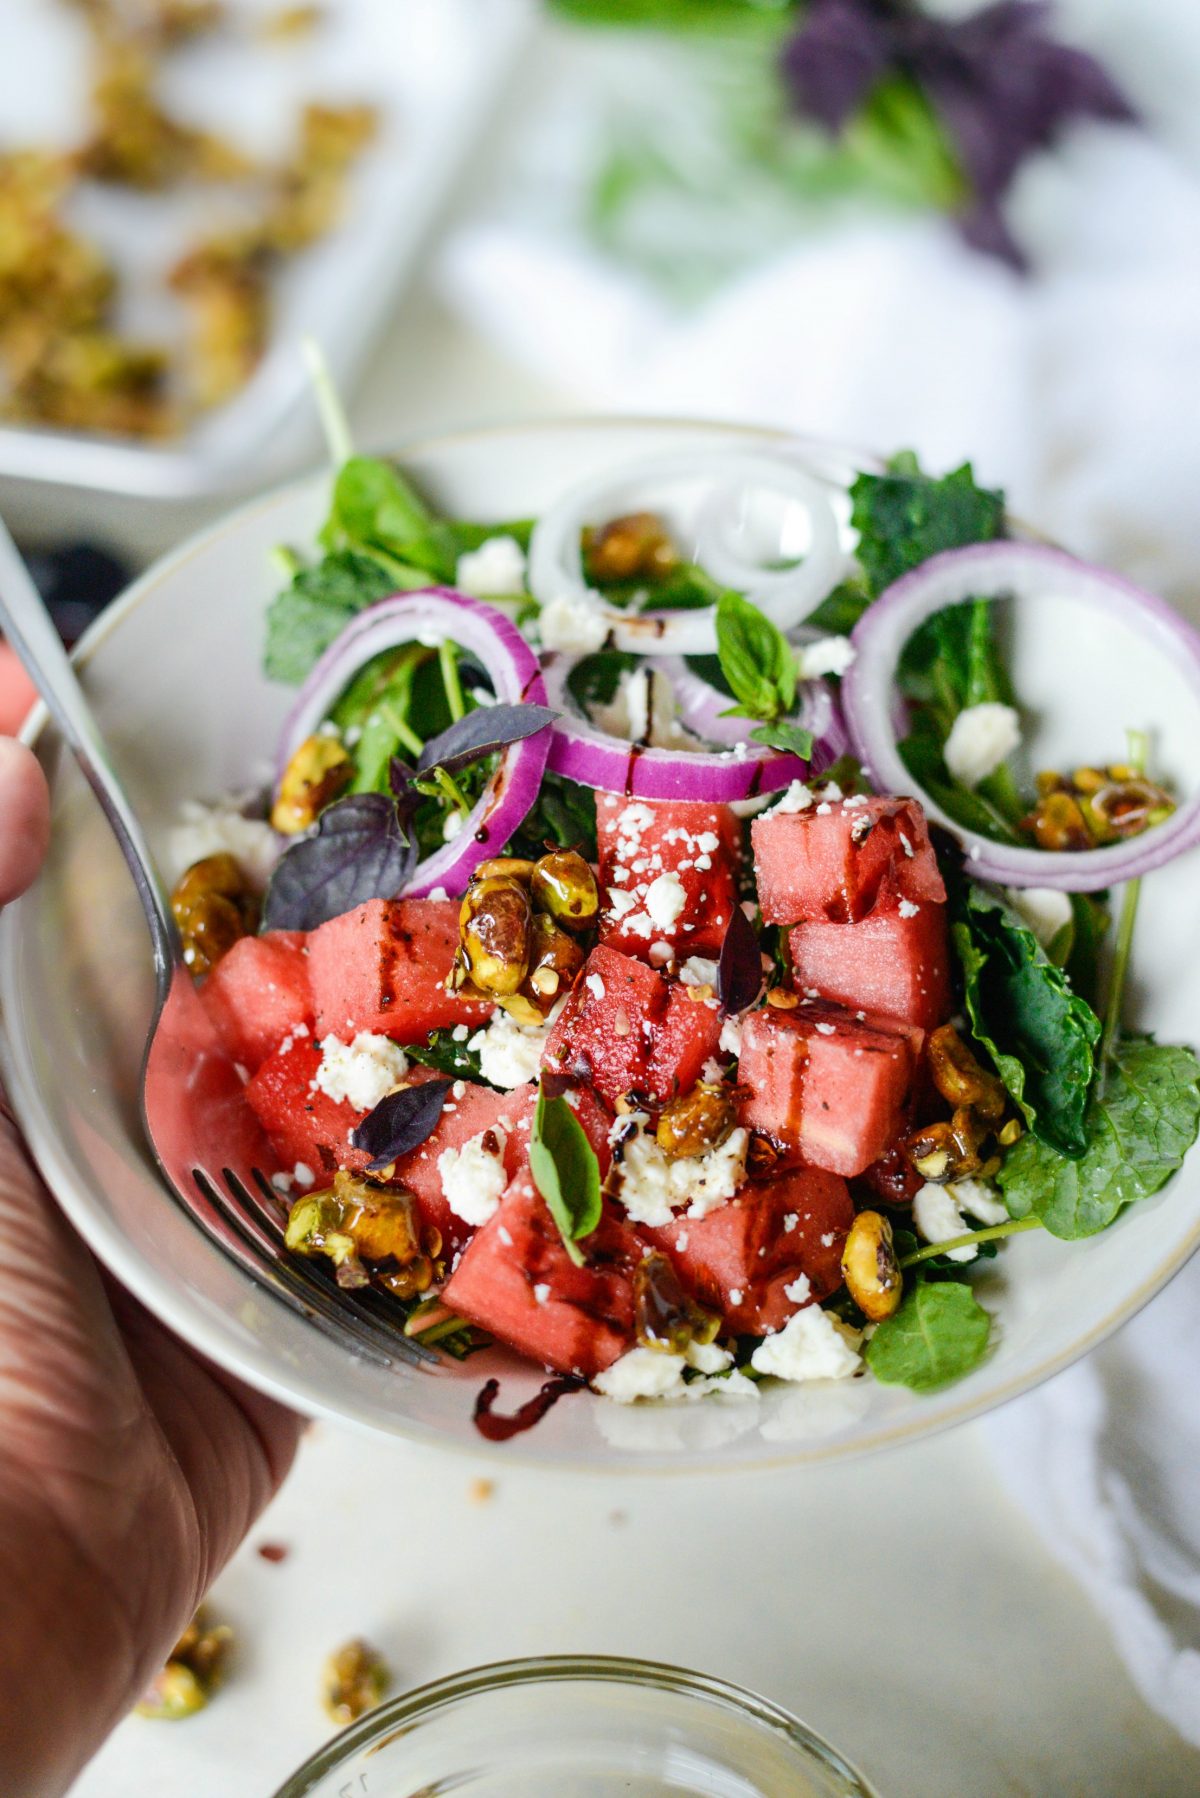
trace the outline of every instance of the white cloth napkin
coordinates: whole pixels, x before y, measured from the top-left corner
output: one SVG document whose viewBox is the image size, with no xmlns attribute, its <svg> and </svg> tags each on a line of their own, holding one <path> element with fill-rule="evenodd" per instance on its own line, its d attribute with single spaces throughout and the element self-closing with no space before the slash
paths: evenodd
<svg viewBox="0 0 1200 1798">
<path fill-rule="evenodd" d="M 1187 157 L 1129 129 L 1081 129 L 1061 154 L 1028 166 L 1013 197 L 1013 217 L 1039 272 L 1028 282 L 963 249 L 949 225 L 926 217 L 853 216 L 794 236 L 691 308 L 670 299 L 632 264 L 601 255 L 582 228 L 569 188 L 583 179 L 598 67 L 590 63 L 582 80 L 555 79 L 489 209 L 459 230 L 444 250 L 439 277 L 450 302 L 517 360 L 600 408 L 761 421 L 874 447 L 913 446 L 935 470 L 971 458 L 981 479 L 1005 485 L 1015 511 L 1084 554 L 1119 567 L 1200 611 L 1200 189 Z M 1111 1344 L 985 1426 L 1002 1477 L 1053 1553 L 1088 1589 L 1144 1698 L 1194 1744 L 1200 1741 L 1200 1266 L 1194 1266 Z M 1168 27 L 1184 19 L 1172 0 L 1157 0 L 1157 39 L 1149 6 L 1125 13 L 1133 74 L 1154 92 L 1173 69 Z M 1193 90 L 1200 87 L 1200 34 L 1190 16 Z M 1119 75 L 1118 38 L 1103 45 Z"/>
</svg>

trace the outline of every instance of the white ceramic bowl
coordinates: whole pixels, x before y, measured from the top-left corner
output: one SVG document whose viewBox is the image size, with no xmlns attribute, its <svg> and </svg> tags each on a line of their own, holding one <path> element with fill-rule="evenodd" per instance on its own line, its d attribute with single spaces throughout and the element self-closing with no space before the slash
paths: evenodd
<svg viewBox="0 0 1200 1798">
<path fill-rule="evenodd" d="M 216 1361 L 306 1412 L 478 1452 L 486 1447 L 471 1424 L 472 1398 L 489 1373 L 504 1374 L 504 1409 L 530 1395 L 543 1376 L 497 1350 L 440 1369 L 379 1369 L 315 1332 L 258 1286 L 167 1201 L 136 1122 L 137 1072 L 153 993 L 145 931 L 131 883 L 88 790 L 47 729 L 37 739 L 53 784 L 56 829 L 49 864 L 34 890 L 0 918 L 0 994 L 5 1079 L 37 1160 L 68 1214 L 104 1263 L 174 1330 Z M 826 1460 L 915 1439 L 991 1408 L 1061 1369 L 1134 1314 L 1183 1264 L 1200 1242 L 1200 1156 L 1160 1194 L 1087 1243 L 1067 1245 L 1033 1233 L 1014 1238 L 978 1286 L 997 1319 L 995 1351 L 967 1380 L 931 1398 L 861 1380 L 776 1389 L 753 1401 L 626 1409 L 584 1393 L 560 1403 L 537 1428 L 494 1451 L 502 1456 L 595 1468 L 743 1467 Z M 182 798 L 235 790 L 268 764 L 291 695 L 260 675 L 264 609 L 277 585 L 267 557 L 276 543 L 310 544 L 325 507 L 329 478 L 323 473 L 255 502 L 152 568 L 100 621 L 80 649 L 82 675 L 121 772 L 152 837 L 161 837 Z M 748 439 L 733 428 L 612 420 L 491 430 L 405 447 L 401 457 L 431 498 L 453 514 L 484 519 L 536 514 L 571 481 L 649 452 Z M 1196 861 L 1189 856 L 1146 881 L 1131 993 L 1135 1021 L 1179 1042 L 1200 1036 L 1200 911 L 1194 903 Z M 1041 680 L 1063 743 L 1117 753 L 1111 732 L 1156 719 L 1153 671 L 1138 670 L 1121 717 L 1095 711 L 1090 685 L 1059 693 L 1058 671 L 1071 668 L 1075 646 L 1050 619 L 1035 663 L 1019 657 L 1020 679 Z M 1172 759 L 1200 767 L 1194 721 L 1172 720 Z M 847 457 L 814 445 L 813 467 L 844 480 Z M 1087 660 L 1104 659 L 1104 642 L 1090 642 Z"/>
</svg>

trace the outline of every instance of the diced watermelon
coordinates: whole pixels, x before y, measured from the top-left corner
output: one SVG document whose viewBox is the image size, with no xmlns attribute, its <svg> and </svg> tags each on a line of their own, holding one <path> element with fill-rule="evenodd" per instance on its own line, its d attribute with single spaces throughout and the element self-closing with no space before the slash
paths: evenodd
<svg viewBox="0 0 1200 1798">
<path fill-rule="evenodd" d="M 202 988 L 203 1003 L 231 1059 L 253 1072 L 298 1025 L 309 1029 L 315 1022 L 304 933 L 276 931 L 240 939 L 215 966 Z"/>
<path fill-rule="evenodd" d="M 769 1007 L 745 1017 L 738 1073 L 739 1087 L 745 1090 L 740 1120 L 813 1166 L 848 1177 L 859 1175 L 896 1141 L 911 1102 L 916 1063 L 911 1036 L 877 1029 L 840 1007 L 814 1000 L 788 1012 Z"/>
<path fill-rule="evenodd" d="M 602 909 L 600 942 L 627 954 L 646 957 L 652 944 L 667 943 L 681 960 L 693 955 L 714 956 L 719 952 L 737 896 L 736 875 L 741 843 L 741 825 L 728 806 L 703 802 L 628 800 L 609 794 L 597 794 L 597 832 Z M 682 906 L 673 920 L 660 908 L 659 897 L 672 898 L 670 888 L 656 896 L 653 883 L 674 873 L 682 892 Z"/>
<path fill-rule="evenodd" d="M 853 925 L 806 921 L 791 927 L 789 941 L 795 984 L 799 990 L 929 1030 L 945 1020 L 953 1009 L 945 905 L 902 901 L 885 905 L 882 901 L 870 915 Z"/>
<path fill-rule="evenodd" d="M 453 901 L 411 900 L 372 900 L 320 926 L 309 938 L 309 970 L 319 1035 L 333 1034 L 347 1041 L 360 1031 L 383 1033 L 400 1042 L 423 1042 L 434 1029 L 484 1022 L 495 1008 L 488 1002 L 465 999 L 445 988 L 458 940 L 458 904 Z"/>
<path fill-rule="evenodd" d="M 698 1220 L 682 1219 L 645 1234 L 669 1255 L 682 1281 L 702 1303 L 723 1313 L 727 1328 L 737 1333 L 760 1334 L 779 1329 L 802 1304 L 827 1297 L 842 1284 L 841 1254 L 855 1211 L 844 1179 L 816 1168 L 799 1168 L 747 1189 L 736 1199 Z M 801 1274 L 809 1281 L 809 1293 L 794 1290 Z"/>
<path fill-rule="evenodd" d="M 659 1103 L 695 1085 L 705 1061 L 716 1052 L 722 1019 L 711 1003 L 688 996 L 696 990 L 667 979 L 644 963 L 600 944 L 591 955 L 549 1037 L 543 1057 L 543 1068 L 591 1085 L 611 1108 L 622 1095 L 633 1091 Z"/>
<path fill-rule="evenodd" d="M 571 1261 L 551 1214 L 525 1173 L 511 1184 L 495 1214 L 473 1237 L 441 1295 L 448 1307 L 518 1351 L 559 1372 L 595 1377 L 631 1345 L 633 1337 L 633 1273 L 645 1250 L 633 1232 L 608 1212 L 586 1245 L 587 1263 L 579 1268 Z"/>
<path fill-rule="evenodd" d="M 426 1142 L 396 1163 L 395 1182 L 415 1194 L 423 1219 L 438 1229 L 449 1248 L 462 1246 L 471 1236 L 473 1228 L 453 1212 L 445 1199 L 438 1159 L 448 1148 L 461 1149 L 475 1135 L 499 1125 L 505 1137 L 504 1164 L 508 1181 L 528 1165 L 529 1132 L 537 1091 L 531 1083 L 505 1093 L 472 1083 L 462 1083 L 462 1092 L 449 1094 L 436 1129 Z"/>
<path fill-rule="evenodd" d="M 362 1170 L 370 1156 L 353 1149 L 347 1139 L 364 1114 L 312 1086 L 322 1058 L 319 1047 L 306 1037 L 267 1057 L 245 1089 L 245 1094 L 275 1148 L 285 1171 L 300 1163 L 311 1169 L 317 1187 L 328 1185 L 339 1167 Z"/>
<path fill-rule="evenodd" d="M 753 820 L 752 839 L 760 905 L 766 922 L 789 925 L 806 919 L 843 923 L 864 918 L 879 902 L 944 903 L 946 894 L 921 806 L 913 799 L 852 797 L 844 801 L 823 801 L 796 812 L 773 811 Z"/>
</svg>

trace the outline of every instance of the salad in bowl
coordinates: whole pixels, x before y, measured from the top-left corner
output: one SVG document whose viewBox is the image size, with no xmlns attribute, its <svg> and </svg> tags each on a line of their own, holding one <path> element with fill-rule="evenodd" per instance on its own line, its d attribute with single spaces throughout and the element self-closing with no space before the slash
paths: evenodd
<svg viewBox="0 0 1200 1798">
<path fill-rule="evenodd" d="M 262 1202 L 283 1245 L 344 1290 L 385 1294 L 399 1331 L 488 1376 L 465 1385 L 477 1429 L 495 1440 L 528 1426 L 561 1394 L 589 1386 L 610 1403 L 753 1411 L 776 1389 L 861 1379 L 930 1395 L 985 1365 L 998 1339 L 988 1288 L 1009 1237 L 1091 1238 L 1159 1191 L 1179 1168 L 1200 1127 L 1200 1065 L 1192 1051 L 1127 1025 L 1141 882 L 1200 841 L 1200 787 L 1159 723 L 1200 714 L 1200 640 L 1164 603 L 1025 535 L 968 467 L 936 478 L 905 454 L 839 478 L 788 441 L 734 436 L 614 459 L 579 478 L 543 479 L 526 515 L 480 523 L 432 506 L 400 465 L 341 452 L 319 543 L 279 547 L 280 588 L 261 619 L 264 678 L 290 695 L 268 788 L 239 799 L 197 793 L 167 836 L 177 926 L 212 1025 L 243 1073 L 272 1194 Z M 497 1349 L 539 1370 L 540 1389 L 505 1409 Z M 1095 703 L 1063 709 L 1054 696 L 1080 681 Z"/>
</svg>

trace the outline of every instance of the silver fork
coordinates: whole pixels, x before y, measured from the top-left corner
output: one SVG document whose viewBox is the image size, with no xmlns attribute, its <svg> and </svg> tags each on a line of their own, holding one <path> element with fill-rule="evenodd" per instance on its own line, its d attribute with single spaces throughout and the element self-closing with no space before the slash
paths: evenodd
<svg viewBox="0 0 1200 1798">
<path fill-rule="evenodd" d="M 179 936 L 142 830 L 111 762 L 104 740 L 57 633 L 6 527 L 0 520 L 0 622 L 96 796 L 132 874 L 149 931 L 156 982 L 155 1007 L 143 1060 L 140 1109 L 148 1140 L 171 1198 L 198 1227 L 232 1254 L 256 1283 L 315 1327 L 377 1364 L 440 1362 L 432 1349 L 404 1336 L 390 1296 L 374 1288 L 344 1291 L 322 1265 L 290 1254 L 284 1244 L 284 1207 L 268 1176 L 277 1163 L 243 1091 L 242 1077 L 217 1037 L 182 958 Z"/>
</svg>

